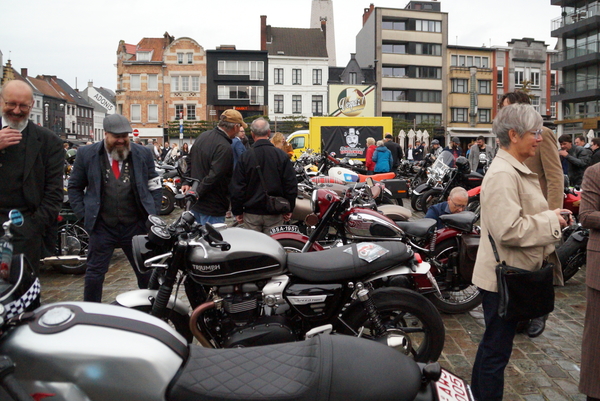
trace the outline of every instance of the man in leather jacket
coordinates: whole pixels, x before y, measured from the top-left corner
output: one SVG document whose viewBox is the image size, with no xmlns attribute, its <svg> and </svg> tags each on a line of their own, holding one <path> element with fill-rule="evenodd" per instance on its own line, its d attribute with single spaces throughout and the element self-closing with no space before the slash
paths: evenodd
<svg viewBox="0 0 600 401">
<path fill-rule="evenodd" d="M 578 146 L 573 145 L 571 136 L 568 134 L 563 134 L 558 138 L 561 148 L 559 152 L 561 159 L 567 161 L 569 182 L 571 186 L 580 186 L 582 182 L 584 172 L 590 163 L 592 154 L 591 150 Z"/>
</svg>

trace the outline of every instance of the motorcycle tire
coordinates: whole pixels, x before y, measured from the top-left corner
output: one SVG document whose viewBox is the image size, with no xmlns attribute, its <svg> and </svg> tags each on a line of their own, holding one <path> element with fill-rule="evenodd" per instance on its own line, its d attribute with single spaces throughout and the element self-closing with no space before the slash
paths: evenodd
<svg viewBox="0 0 600 401">
<path fill-rule="evenodd" d="M 445 271 L 437 273 L 435 277 L 438 282 L 442 294 L 441 298 L 437 292 L 433 292 L 426 295 L 427 297 L 440 312 L 451 314 L 464 313 L 472 310 L 481 304 L 483 296 L 478 287 L 470 283 L 465 282 L 456 289 L 446 289 L 447 286 L 445 282 L 447 276 Z M 456 240 L 451 238 L 436 244 L 435 253 L 437 260 L 444 265 L 448 265 L 448 259 L 451 254 L 458 251 L 457 247 Z"/>
<path fill-rule="evenodd" d="M 163 188 L 162 193 L 162 198 L 160 214 L 163 215 L 167 215 L 171 213 L 174 209 L 175 207 L 175 197 L 174 195 L 169 189 Z"/>
<path fill-rule="evenodd" d="M 189 326 L 189 316 L 181 314 L 173 310 L 171 310 L 169 315 L 166 320 L 166 322 L 185 338 L 188 343 L 192 342 L 194 338 Z M 152 306 L 147 305 L 131 307 L 130 309 L 134 309 L 145 313 L 150 314 Z M 111 305 L 123 306 L 116 301 L 112 301 Z"/>
<path fill-rule="evenodd" d="M 578 241 L 570 237 L 561 246 L 556 249 L 556 251 L 560 261 L 563 275 L 563 279 L 565 283 L 575 275 L 582 267 L 586 265 L 587 257 L 587 241 Z"/>
<path fill-rule="evenodd" d="M 413 210 L 414 211 L 421 212 L 423 211 L 422 206 L 422 197 L 421 195 L 417 195 L 413 193 L 412 195 L 411 193 L 411 206 Z"/>
<path fill-rule="evenodd" d="M 478 196 L 477 199 L 469 200 L 466 210 L 472 212 L 476 214 L 479 221 L 481 210 L 481 206 L 480 201 Z"/>
<path fill-rule="evenodd" d="M 432 189 L 423 193 L 421 197 L 421 206 L 423 213 L 427 213 L 428 209 L 432 206 L 445 200 L 443 198 L 443 194 L 441 191 Z"/>
<path fill-rule="evenodd" d="M 279 239 L 281 240 L 277 240 L 287 253 L 301 253 L 303 246 L 304 248 L 304 243 L 301 241 L 290 239 Z"/>
<path fill-rule="evenodd" d="M 67 236 L 67 247 L 68 245 L 67 255 L 83 256 L 87 256 L 89 241 L 89 235 L 84 228 L 76 224 L 69 226 L 66 232 Z M 53 266 L 57 271 L 64 274 L 73 274 L 80 275 L 85 273 L 87 266 L 87 262 L 84 261 L 75 265 L 69 265 L 67 264 L 63 265 L 59 264 Z M 60 231 L 59 229 L 59 246 L 61 246 Z"/>
<path fill-rule="evenodd" d="M 406 352 L 416 361 L 425 363 L 438 360 L 442 352 L 445 339 L 445 331 L 443 321 L 440 314 L 432 303 L 422 295 L 410 290 L 402 288 L 387 288 L 376 290 L 371 293 L 371 297 L 384 326 L 389 329 L 399 329 L 404 331 L 409 339 L 410 347 Z M 342 318 L 345 323 L 339 331 L 344 334 L 356 335 L 361 332 L 361 337 L 376 340 L 371 334 L 371 323 L 362 302 L 356 302 L 347 309 Z"/>
</svg>

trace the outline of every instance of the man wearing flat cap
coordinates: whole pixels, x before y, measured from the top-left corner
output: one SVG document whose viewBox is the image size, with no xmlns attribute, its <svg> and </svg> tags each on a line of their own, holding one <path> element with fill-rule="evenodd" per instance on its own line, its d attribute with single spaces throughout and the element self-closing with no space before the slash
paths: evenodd
<svg viewBox="0 0 600 401">
<path fill-rule="evenodd" d="M 458 157 L 462 156 L 462 150 L 460 146 L 460 139 L 456 137 L 453 137 L 450 142 L 449 146 L 446 147 L 441 154 L 440 157 L 442 157 L 442 161 L 450 167 L 455 168 L 455 162 Z"/>
<path fill-rule="evenodd" d="M 232 109 L 228 109 L 221 114 L 217 127 L 198 136 L 190 152 L 191 171 L 189 176 L 200 181 L 197 187 L 198 202 L 191 209 L 198 223 L 202 224 L 209 223 L 225 223 L 225 217 L 230 205 L 229 188 L 233 173 L 233 153 L 231 145 L 233 138 L 240 132 L 240 127 L 248 128 L 239 111 Z M 181 188 L 186 192 L 190 187 L 191 183 L 185 185 Z"/>
<path fill-rule="evenodd" d="M 104 277 L 107 271 L 115 248 L 122 248 L 133 268 L 137 278 L 139 288 L 147 288 L 149 274 L 142 274 L 135 268 L 131 242 L 133 236 L 146 233 L 145 223 L 149 214 L 159 213 L 162 196 L 162 183 L 155 169 L 153 156 L 150 150 L 143 146 L 130 142 L 129 135 L 132 131 L 129 121 L 122 115 L 114 114 L 104 118 L 105 140 L 79 149 L 68 184 L 69 200 L 76 215 L 84 220 L 85 227 L 90 236 L 89 241 L 84 291 L 84 301 L 101 302 Z"/>
</svg>

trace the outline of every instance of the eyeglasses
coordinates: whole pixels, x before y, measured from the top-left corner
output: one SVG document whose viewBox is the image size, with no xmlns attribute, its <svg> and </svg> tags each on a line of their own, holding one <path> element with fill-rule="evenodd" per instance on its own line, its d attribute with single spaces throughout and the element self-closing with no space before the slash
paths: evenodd
<svg viewBox="0 0 600 401">
<path fill-rule="evenodd" d="M 17 107 L 18 107 L 23 111 L 28 111 L 33 107 L 30 105 L 21 104 L 13 102 L 8 102 L 4 101 L 4 104 L 9 107 L 7 108 L 14 109 Z"/>
<path fill-rule="evenodd" d="M 456 203 L 451 199 L 448 201 L 453 203 L 452 204 L 458 209 L 460 209 L 465 210 L 467 206 L 466 204 L 464 205 L 460 205 Z"/>
<path fill-rule="evenodd" d="M 542 129 L 537 129 L 539 130 L 535 130 L 527 131 L 533 134 L 536 140 L 540 138 L 542 133 Z"/>
</svg>

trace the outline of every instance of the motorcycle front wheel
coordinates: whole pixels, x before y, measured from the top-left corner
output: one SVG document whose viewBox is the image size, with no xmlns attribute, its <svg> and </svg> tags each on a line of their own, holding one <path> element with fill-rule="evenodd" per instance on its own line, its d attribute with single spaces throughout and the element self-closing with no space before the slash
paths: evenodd
<svg viewBox="0 0 600 401">
<path fill-rule="evenodd" d="M 437 273 L 435 277 L 441 290 L 441 296 L 436 292 L 428 293 L 427 297 L 435 306 L 440 312 L 452 314 L 468 312 L 480 305 L 482 301 L 483 296 L 478 287 L 469 282 L 463 281 L 460 277 L 461 282 L 455 283 L 451 282 L 447 282 L 448 275 L 445 270 Z M 443 265 L 448 266 L 451 254 L 458 252 L 456 240 L 452 238 L 438 243 L 435 248 L 435 253 L 437 261 Z"/>
<path fill-rule="evenodd" d="M 167 215 L 171 213 L 174 209 L 175 207 L 175 196 L 169 189 L 163 188 L 162 193 L 162 198 L 160 214 L 163 215 Z"/>
<path fill-rule="evenodd" d="M 421 212 L 423 211 L 423 204 L 422 199 L 423 201 L 422 195 L 418 195 L 412 192 L 411 197 L 411 206 L 414 211 Z"/>
<path fill-rule="evenodd" d="M 371 296 L 378 314 L 384 326 L 390 333 L 398 331 L 405 333 L 405 347 L 404 352 L 418 362 L 424 362 L 437 361 L 443 349 L 445 338 L 445 331 L 443 322 L 439 313 L 431 302 L 421 295 L 411 290 L 400 288 L 386 288 L 372 292 Z M 349 307 L 342 318 L 345 324 L 339 331 L 345 334 L 359 336 L 369 339 L 376 340 L 380 337 L 375 334 L 369 316 L 361 302 L 357 302 Z"/>
<path fill-rule="evenodd" d="M 436 189 L 432 189 L 422 194 L 421 199 L 421 207 L 423 212 L 426 213 L 429 208 L 434 205 L 443 201 L 444 201 L 443 196 L 443 192 Z"/>
</svg>

